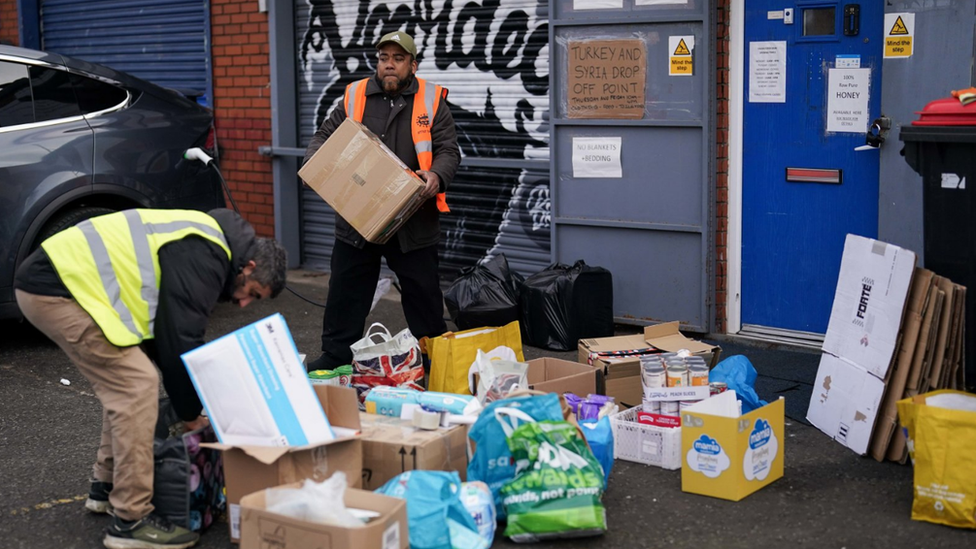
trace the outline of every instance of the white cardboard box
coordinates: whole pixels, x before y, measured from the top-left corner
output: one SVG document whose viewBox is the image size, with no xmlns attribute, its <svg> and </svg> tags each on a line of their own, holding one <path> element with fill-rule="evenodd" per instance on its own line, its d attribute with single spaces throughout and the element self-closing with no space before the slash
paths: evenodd
<svg viewBox="0 0 976 549">
<path fill-rule="evenodd" d="M 181 356 L 221 443 L 234 446 L 305 446 L 334 440 L 336 436 L 312 388 L 284 319 L 279 313 L 228 334 Z"/>
<path fill-rule="evenodd" d="M 914 252 L 883 242 L 848 234 L 846 240 L 836 291 L 823 347 L 823 353 L 806 418 L 830 437 L 862 455 L 867 452 L 885 386 L 885 380 L 892 361 L 917 259 Z"/>
<path fill-rule="evenodd" d="M 895 348 L 916 262 L 915 253 L 883 242 L 848 234 L 846 240 L 836 291 L 823 347 L 824 351 L 851 363 L 881 379 L 886 377 Z"/>
<path fill-rule="evenodd" d="M 840 443 L 862 455 L 867 452 L 873 428 L 879 409 L 885 385 L 883 381 L 863 370 L 825 352 L 821 359 L 807 414 L 807 420 Z"/>
</svg>

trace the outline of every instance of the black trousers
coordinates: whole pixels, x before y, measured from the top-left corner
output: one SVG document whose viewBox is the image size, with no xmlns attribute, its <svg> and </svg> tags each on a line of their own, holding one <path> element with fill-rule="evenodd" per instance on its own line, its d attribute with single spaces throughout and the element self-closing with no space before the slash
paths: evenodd
<svg viewBox="0 0 976 549">
<path fill-rule="evenodd" d="M 444 320 L 443 298 L 439 283 L 437 245 L 431 246 L 405 253 L 401 251 L 397 239 L 393 238 L 388 244 L 380 245 L 368 243 L 361 249 L 336 239 L 331 259 L 331 274 L 323 324 L 322 343 L 323 359 L 327 362 L 321 367 L 330 368 L 351 363 L 352 357 L 350 345 L 362 338 L 380 273 L 381 259 L 385 257 L 387 264 L 397 277 L 402 291 L 401 301 L 407 324 L 412 334 L 417 338 L 439 336 L 448 330 Z"/>
</svg>

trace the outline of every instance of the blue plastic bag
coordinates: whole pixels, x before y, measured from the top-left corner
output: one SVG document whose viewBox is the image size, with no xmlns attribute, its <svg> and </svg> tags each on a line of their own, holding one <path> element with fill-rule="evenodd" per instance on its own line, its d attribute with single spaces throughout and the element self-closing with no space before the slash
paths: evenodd
<svg viewBox="0 0 976 549">
<path fill-rule="evenodd" d="M 470 430 L 468 436 L 477 445 L 467 468 L 467 481 L 483 481 L 491 489 L 499 519 L 504 518 L 504 512 L 499 492 L 503 484 L 515 478 L 515 467 L 510 450 L 507 444 L 507 437 L 520 425 L 528 421 L 542 421 L 546 420 L 559 421 L 563 419 L 561 404 L 557 394 L 551 393 L 544 395 L 521 396 L 494 401 L 488 404 Z"/>
<path fill-rule="evenodd" d="M 409 471 L 395 477 L 374 492 L 406 500 L 410 549 L 486 549 L 490 546 L 479 534 L 478 527 L 460 499 L 461 481 L 457 472 L 428 471 Z"/>
<path fill-rule="evenodd" d="M 603 469 L 605 486 L 607 485 L 612 467 L 614 462 L 614 442 L 612 428 L 610 423 L 609 416 L 598 419 L 585 419 L 579 421 L 579 425 L 584 436 L 592 452 Z"/>
<path fill-rule="evenodd" d="M 742 413 L 746 414 L 769 403 L 760 399 L 754 388 L 758 374 L 755 368 L 744 355 L 734 355 L 720 362 L 709 374 L 709 382 L 726 382 L 727 389 L 736 391 L 737 399 L 742 402 Z"/>
</svg>

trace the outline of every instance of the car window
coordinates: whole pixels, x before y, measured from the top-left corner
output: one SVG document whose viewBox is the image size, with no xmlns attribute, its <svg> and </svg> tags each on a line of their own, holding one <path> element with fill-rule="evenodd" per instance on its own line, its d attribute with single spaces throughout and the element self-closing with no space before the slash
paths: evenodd
<svg viewBox="0 0 976 549">
<path fill-rule="evenodd" d="M 115 86 L 89 78 L 73 74 L 71 76 L 82 112 L 88 114 L 115 107 L 127 99 L 127 92 Z"/>
<path fill-rule="evenodd" d="M 34 115 L 29 78 L 27 66 L 17 63 L 0 61 L 0 127 L 7 127 L 34 122 Z"/>
<path fill-rule="evenodd" d="M 37 122 L 80 116 L 81 112 L 70 80 L 69 74 L 65 71 L 36 66 L 30 66 L 31 85 L 33 90 L 35 118 Z"/>
</svg>

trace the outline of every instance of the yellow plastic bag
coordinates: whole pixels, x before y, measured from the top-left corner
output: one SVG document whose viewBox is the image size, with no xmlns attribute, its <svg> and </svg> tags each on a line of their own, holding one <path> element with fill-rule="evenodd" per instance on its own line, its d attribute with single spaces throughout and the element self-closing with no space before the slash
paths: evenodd
<svg viewBox="0 0 976 549">
<path fill-rule="evenodd" d="M 911 519 L 937 523 L 955 527 L 976 529 L 976 395 L 950 390 L 941 390 L 905 399 L 898 402 L 899 417 L 907 437 L 909 451 L 914 463 L 914 496 Z"/>
<path fill-rule="evenodd" d="M 426 346 L 431 365 L 428 390 L 442 392 L 461 394 L 470 394 L 468 373 L 477 356 L 478 349 L 486 353 L 497 355 L 503 350 L 513 352 L 518 361 L 524 361 L 520 330 L 518 321 L 514 321 L 504 326 L 496 328 L 480 328 L 459 332 L 451 332 L 427 341 Z"/>
</svg>

